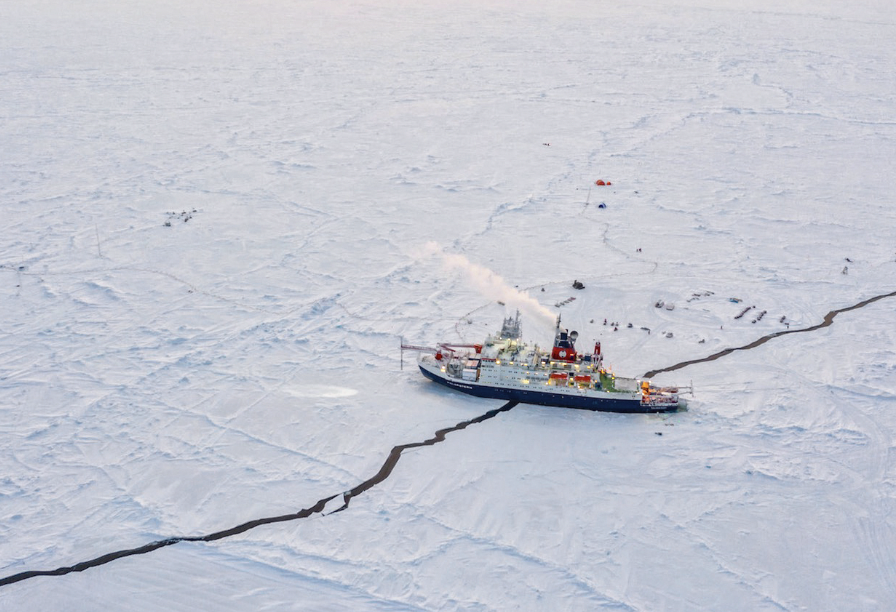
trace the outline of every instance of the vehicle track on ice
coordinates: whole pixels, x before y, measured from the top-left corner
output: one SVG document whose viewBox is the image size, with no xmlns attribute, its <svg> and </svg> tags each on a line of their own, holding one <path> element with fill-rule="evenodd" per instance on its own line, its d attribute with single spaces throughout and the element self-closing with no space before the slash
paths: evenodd
<svg viewBox="0 0 896 612">
<path fill-rule="evenodd" d="M 880 300 L 890 297 L 896 297 L 896 290 L 889 293 L 878 295 L 847 307 L 833 310 L 826 314 L 822 323 L 806 328 L 780 331 L 769 334 L 745 345 L 738 347 L 728 348 L 706 357 L 685 361 L 671 366 L 650 371 L 644 374 L 643 378 L 651 378 L 659 373 L 675 371 L 694 364 L 713 361 L 737 351 L 747 350 L 758 347 L 774 338 L 790 334 L 805 333 L 831 326 L 835 318 L 839 314 L 858 309 Z"/>
<path fill-rule="evenodd" d="M 327 515 L 345 510 L 353 499 L 387 479 L 391 474 L 405 450 L 433 445 L 445 441 L 447 434 L 464 429 L 470 425 L 481 423 L 515 407 L 518 402 L 512 401 L 469 420 L 463 421 L 451 427 L 437 430 L 432 437 L 420 442 L 404 444 L 393 447 L 379 471 L 372 477 L 362 482 L 351 489 L 342 493 L 343 503 L 339 508 L 324 514 L 327 504 L 341 495 L 335 494 L 321 499 L 311 506 L 297 512 L 278 516 L 255 519 L 230 528 L 199 536 L 177 536 L 155 541 L 139 547 L 112 552 L 90 560 L 51 570 L 31 570 L 0 578 L 0 587 L 40 576 L 60 576 L 75 572 L 81 572 L 126 557 L 146 554 L 162 548 L 182 542 L 211 542 L 240 534 L 263 525 L 303 519 L 315 514 Z"/>
</svg>

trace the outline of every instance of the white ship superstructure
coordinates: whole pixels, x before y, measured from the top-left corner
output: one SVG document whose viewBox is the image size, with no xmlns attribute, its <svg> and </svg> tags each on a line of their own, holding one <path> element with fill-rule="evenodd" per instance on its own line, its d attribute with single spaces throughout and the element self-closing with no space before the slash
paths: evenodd
<svg viewBox="0 0 896 612">
<path fill-rule="evenodd" d="M 678 388 L 656 388 L 646 380 L 616 377 L 604 367 L 600 343 L 596 342 L 591 353 L 581 354 L 576 349 L 577 332 L 562 328 L 558 316 L 553 345 L 549 351 L 523 342 L 518 311 L 515 317 L 505 318 L 500 334 L 489 336 L 482 345 L 441 344 L 435 349 L 421 353 L 418 364 L 422 373 L 428 378 L 456 390 L 476 396 L 519 401 L 525 403 L 621 412 L 659 412 L 677 409 L 679 405 Z"/>
</svg>

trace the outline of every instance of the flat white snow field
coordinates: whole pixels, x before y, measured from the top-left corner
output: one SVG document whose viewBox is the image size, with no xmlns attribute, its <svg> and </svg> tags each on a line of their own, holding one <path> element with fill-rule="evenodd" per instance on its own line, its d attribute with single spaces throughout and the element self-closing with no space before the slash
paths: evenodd
<svg viewBox="0 0 896 612">
<path fill-rule="evenodd" d="M 669 415 L 618 415 L 520 405 L 448 435 L 443 443 L 406 450 L 389 477 L 337 512 L 343 493 L 377 474 L 395 445 L 415 443 L 504 405 L 451 392 L 423 379 L 408 353 L 400 370 L 400 343 L 479 342 L 519 307 L 527 339 L 547 345 L 557 312 L 587 350 L 598 339 L 617 374 L 635 376 L 752 342 L 770 333 L 818 326 L 827 313 L 896 291 L 896 6 L 891 1 L 685 0 L 636 4 L 580 1 L 170 0 L 4 0 L 0 13 L 0 581 L 25 572 L 55 570 L 169 538 L 205 536 L 258 519 L 293 514 L 335 495 L 324 511 L 211 541 L 186 541 L 61 576 L 37 576 L 0 585 L 0 610 L 383 610 L 883 611 L 896 609 L 896 295 L 838 314 L 831 325 L 656 376 L 656 383 L 694 386 L 688 409 Z"/>
</svg>

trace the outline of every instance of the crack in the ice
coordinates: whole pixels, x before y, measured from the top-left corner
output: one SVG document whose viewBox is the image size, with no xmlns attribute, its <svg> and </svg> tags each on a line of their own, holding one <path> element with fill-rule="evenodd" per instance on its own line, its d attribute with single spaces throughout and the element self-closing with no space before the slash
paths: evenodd
<svg viewBox="0 0 896 612">
<path fill-rule="evenodd" d="M 313 514 L 322 513 L 328 503 L 340 495 L 336 494 L 317 501 L 314 505 L 294 513 L 252 520 L 228 529 L 201 536 L 180 536 L 163 539 L 138 547 L 109 553 L 94 559 L 51 570 L 32 570 L 19 573 L 0 579 L 0 587 L 38 576 L 60 576 L 75 572 L 81 572 L 125 557 L 150 553 L 158 549 L 182 542 L 209 542 L 237 535 L 263 525 L 307 518 Z M 343 505 L 329 514 L 345 510 L 349 506 L 351 499 L 362 494 L 388 478 L 405 450 L 432 445 L 445 440 L 448 433 L 465 429 L 469 425 L 481 423 L 511 409 L 518 404 L 514 401 L 510 401 L 500 407 L 489 411 L 477 417 L 437 431 L 431 438 L 423 441 L 395 446 L 376 475 L 359 484 L 350 490 L 342 493 Z"/>
<path fill-rule="evenodd" d="M 774 338 L 788 334 L 803 333 L 814 331 L 832 325 L 835 318 L 838 314 L 861 308 L 879 300 L 891 297 L 896 297 L 896 291 L 878 295 L 847 307 L 830 311 L 824 318 L 822 323 L 810 327 L 799 329 L 778 331 L 762 337 L 748 344 L 738 347 L 728 348 L 703 358 L 685 361 L 671 366 L 650 371 L 644 374 L 643 378 L 651 378 L 659 373 L 675 371 L 694 364 L 713 361 L 736 351 L 747 350 L 757 347 Z"/>
<path fill-rule="evenodd" d="M 202 536 L 182 536 L 163 539 L 135 548 L 109 553 L 91 560 L 51 570 L 30 570 L 0 579 L 0 587 L 38 576 L 59 576 L 82 571 L 125 557 L 145 554 L 181 542 L 209 542 L 237 535 L 263 525 L 301 519 L 323 512 L 327 504 L 340 496 L 336 494 L 317 501 L 314 505 L 294 513 L 252 520 L 234 527 Z M 424 441 L 394 446 L 377 474 L 342 494 L 344 504 L 326 515 L 340 512 L 347 509 L 352 499 L 362 494 L 388 478 L 391 474 L 405 450 L 432 445 L 444 441 L 448 433 L 465 429 L 469 425 L 481 423 L 515 407 L 518 402 L 510 401 L 499 408 L 491 410 L 475 418 L 461 422 L 454 426 L 436 431 L 432 437 Z M 743 346 L 725 349 L 707 357 L 682 362 L 669 367 L 647 372 L 643 377 L 650 378 L 661 372 L 670 372 L 695 364 L 715 360 L 739 350 L 748 350 L 759 346 L 774 338 L 789 334 L 811 332 L 831 325 L 838 314 L 861 308 L 882 299 L 896 296 L 895 291 L 867 299 L 847 307 L 830 311 L 819 324 L 807 328 L 774 332 Z"/>
</svg>

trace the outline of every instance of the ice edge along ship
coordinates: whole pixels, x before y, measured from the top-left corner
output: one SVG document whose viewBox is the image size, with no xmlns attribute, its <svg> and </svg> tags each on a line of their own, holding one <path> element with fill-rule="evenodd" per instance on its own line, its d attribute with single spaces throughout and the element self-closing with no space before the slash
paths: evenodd
<svg viewBox="0 0 896 612">
<path fill-rule="evenodd" d="M 521 324 L 518 310 L 515 317 L 505 317 L 500 334 L 488 336 L 483 344 L 466 345 L 442 343 L 435 348 L 405 345 L 401 349 L 419 350 L 418 367 L 426 378 L 457 391 L 479 397 L 514 401 L 530 404 L 627 413 L 668 412 L 679 408 L 678 387 L 654 387 L 646 380 L 617 377 L 604 368 L 600 342 L 596 342 L 592 354 L 577 353 L 575 345 L 579 333 L 565 330 L 558 315 L 552 350 L 548 353 L 521 340 Z"/>
</svg>

